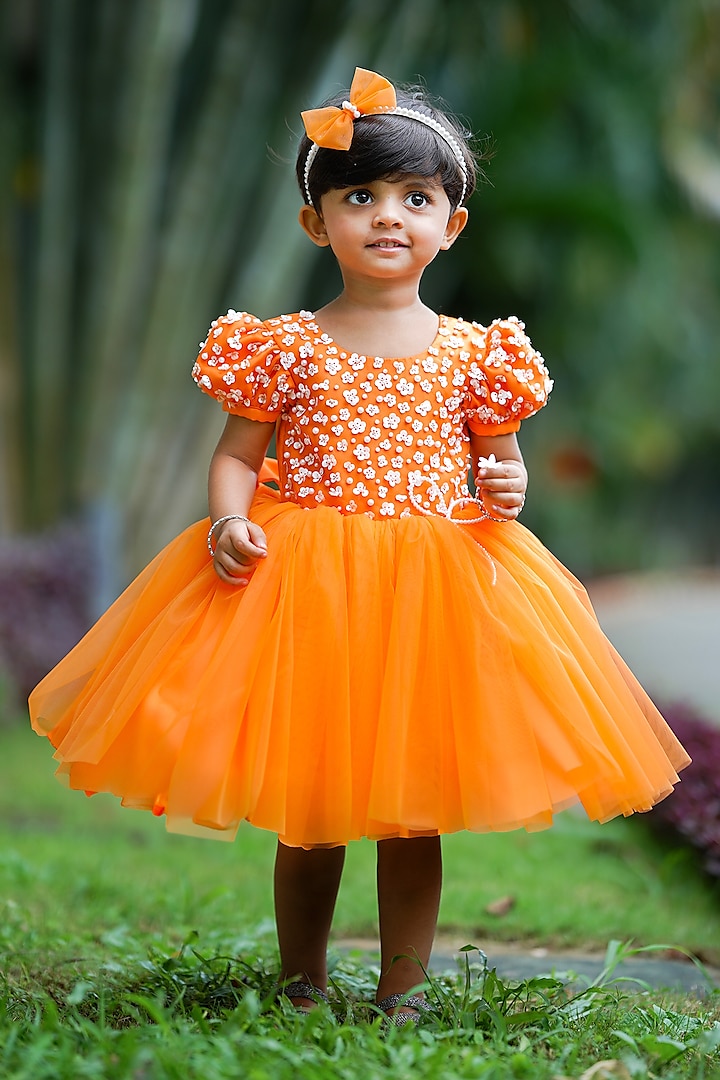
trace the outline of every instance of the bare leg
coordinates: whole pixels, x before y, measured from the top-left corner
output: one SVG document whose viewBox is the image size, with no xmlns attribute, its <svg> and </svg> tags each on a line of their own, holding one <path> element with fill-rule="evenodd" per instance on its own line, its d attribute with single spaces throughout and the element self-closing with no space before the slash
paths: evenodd
<svg viewBox="0 0 720 1080">
<path fill-rule="evenodd" d="M 381 945 L 381 974 L 377 994 L 378 1002 L 395 993 L 404 993 L 425 979 L 417 960 L 427 969 L 436 929 L 442 882 L 442 857 L 439 837 L 418 837 L 409 839 L 392 839 L 378 842 L 377 884 Z"/>
<path fill-rule="evenodd" d="M 276 920 L 281 963 L 280 980 L 296 979 L 310 983 L 324 992 L 327 988 L 327 944 L 345 857 L 345 847 L 306 850 L 287 846 L 278 841 L 274 879 Z M 313 1005 L 314 1001 L 299 998 L 293 999 L 299 1005 Z"/>
</svg>

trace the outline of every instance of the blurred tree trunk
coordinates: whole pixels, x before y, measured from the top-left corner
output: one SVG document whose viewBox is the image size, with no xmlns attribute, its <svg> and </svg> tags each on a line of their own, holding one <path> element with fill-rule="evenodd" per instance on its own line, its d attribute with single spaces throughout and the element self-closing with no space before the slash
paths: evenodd
<svg viewBox="0 0 720 1080">
<path fill-rule="evenodd" d="M 319 0 L 307 5 L 265 0 L 0 0 L 0 532 L 35 529 L 90 512 L 97 548 L 122 582 L 191 519 L 204 514 L 206 465 L 224 417 L 188 377 L 196 348 L 212 318 L 230 306 L 266 316 L 322 303 L 332 294 L 334 269 L 294 225 L 300 201 L 292 170 L 302 110 L 349 82 L 355 65 L 378 68 L 395 81 L 422 79 L 499 142 L 489 185 L 473 200 L 470 224 L 450 259 L 429 268 L 423 292 L 432 304 L 480 321 L 514 309 L 523 316 L 557 377 L 551 421 L 539 418 L 522 433 L 534 467 L 526 519 L 577 572 L 661 561 L 678 552 L 707 552 L 710 516 L 720 528 L 720 488 L 713 462 L 720 445 L 718 340 L 720 336 L 717 224 L 718 153 L 714 94 L 720 65 L 715 4 L 604 0 L 539 5 L 533 0 Z"/>
<path fill-rule="evenodd" d="M 408 0 L 387 11 L 383 0 L 316 5 L 311 19 L 301 7 L 273 0 L 263 5 L 237 0 L 50 0 L 27 8 L 22 26 L 8 8 L 4 14 L 9 43 L 30 32 L 38 51 L 40 100 L 23 102 L 35 123 L 20 149 L 22 168 L 36 169 L 40 179 L 32 220 L 35 235 L 27 257 L 18 340 L 3 336 L 3 439 L 8 449 L 0 492 L 5 522 L 36 529 L 93 506 L 95 520 L 121 528 L 127 572 L 134 571 L 189 520 L 204 513 L 206 464 L 224 418 L 196 390 L 188 377 L 196 348 L 212 318 L 231 305 L 266 316 L 298 305 L 317 253 L 293 222 L 300 202 L 292 163 L 300 131 L 299 110 L 349 81 L 355 62 L 384 67 L 401 40 L 404 63 L 411 64 L 433 35 L 434 4 Z M 11 241 L 3 234 L 0 259 L 10 259 Z"/>
</svg>

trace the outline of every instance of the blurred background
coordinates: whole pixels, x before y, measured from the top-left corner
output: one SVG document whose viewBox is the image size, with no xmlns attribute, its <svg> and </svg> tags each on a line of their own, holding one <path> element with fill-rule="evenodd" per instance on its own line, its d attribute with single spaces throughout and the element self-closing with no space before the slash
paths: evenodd
<svg viewBox="0 0 720 1080">
<path fill-rule="evenodd" d="M 522 428 L 532 482 L 523 521 L 584 581 L 628 572 L 717 568 L 720 515 L 720 130 L 720 4 L 713 0 L 322 0 L 44 0 L 4 0 L 0 19 L 0 657 L 24 694 L 154 553 L 189 522 L 205 515 L 205 470 L 224 418 L 190 381 L 190 368 L 211 320 L 231 306 L 265 316 L 322 305 L 339 287 L 331 260 L 299 231 L 293 163 L 301 128 L 299 112 L 348 84 L 356 64 L 378 70 L 395 82 L 422 82 L 453 106 L 491 155 L 463 239 L 427 273 L 424 300 L 444 312 L 486 322 L 497 315 L 520 315 L 557 381 L 550 407 Z"/>
</svg>

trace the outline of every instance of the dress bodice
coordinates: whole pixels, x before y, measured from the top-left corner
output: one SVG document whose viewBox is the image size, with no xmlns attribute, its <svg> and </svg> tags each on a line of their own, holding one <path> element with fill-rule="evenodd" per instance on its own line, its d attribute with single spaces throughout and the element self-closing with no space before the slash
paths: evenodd
<svg viewBox="0 0 720 1080">
<path fill-rule="evenodd" d="M 256 420 L 277 422 L 277 450 L 282 498 L 309 508 L 328 505 L 345 514 L 365 513 L 374 518 L 436 513 L 448 517 L 468 501 L 469 430 L 488 435 L 516 431 L 521 421 L 544 405 L 552 385 L 542 358 L 528 340 L 522 323 L 514 317 L 495 321 L 488 327 L 440 315 L 436 337 L 423 353 L 409 358 L 367 357 L 343 348 L 319 328 L 312 312 L 302 312 L 266 321 L 233 310 L 213 323 L 192 372 L 200 388 L 220 401 L 226 411 Z"/>
</svg>

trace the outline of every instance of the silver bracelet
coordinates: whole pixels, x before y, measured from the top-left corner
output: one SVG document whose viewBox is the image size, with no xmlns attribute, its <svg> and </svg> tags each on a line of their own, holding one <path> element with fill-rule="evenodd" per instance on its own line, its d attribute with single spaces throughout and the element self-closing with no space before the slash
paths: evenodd
<svg viewBox="0 0 720 1080">
<path fill-rule="evenodd" d="M 250 519 L 242 515 L 235 514 L 231 514 L 222 517 L 213 522 L 207 536 L 207 547 L 212 558 L 215 554 L 215 549 L 212 545 L 212 539 L 216 529 L 229 520 L 239 520 L 251 525 Z"/>
</svg>

